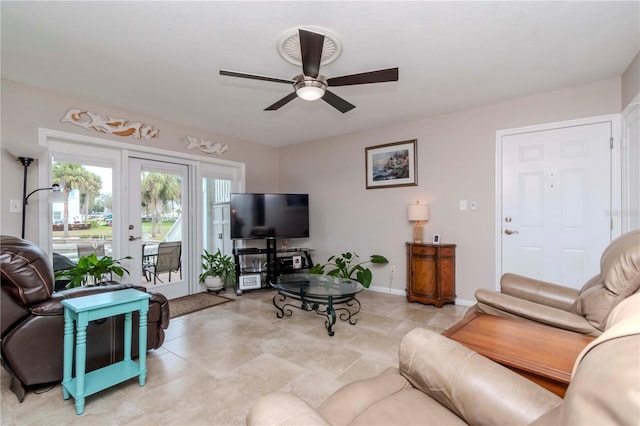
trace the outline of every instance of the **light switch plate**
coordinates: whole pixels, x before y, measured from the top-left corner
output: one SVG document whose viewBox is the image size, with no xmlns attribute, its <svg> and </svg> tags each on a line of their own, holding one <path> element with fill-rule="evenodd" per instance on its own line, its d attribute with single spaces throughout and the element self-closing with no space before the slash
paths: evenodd
<svg viewBox="0 0 640 426">
<path fill-rule="evenodd" d="M 470 210 L 474 211 L 477 210 L 478 206 L 478 203 L 475 201 L 471 201 L 470 206 Z"/>
<path fill-rule="evenodd" d="M 11 201 L 10 199 L 10 213 L 20 213 L 22 210 L 22 202 L 19 200 L 12 199 Z"/>
<path fill-rule="evenodd" d="M 459 203 L 459 210 L 463 211 L 466 210 L 467 210 L 467 200 L 460 200 Z"/>
</svg>

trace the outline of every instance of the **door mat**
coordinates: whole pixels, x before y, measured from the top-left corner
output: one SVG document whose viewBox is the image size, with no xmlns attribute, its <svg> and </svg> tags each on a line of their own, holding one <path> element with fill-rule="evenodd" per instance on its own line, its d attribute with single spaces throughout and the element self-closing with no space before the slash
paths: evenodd
<svg viewBox="0 0 640 426">
<path fill-rule="evenodd" d="M 232 299 L 217 295 L 205 292 L 195 294 L 173 299 L 169 301 L 170 317 L 172 319 L 188 314 L 232 301 Z"/>
</svg>

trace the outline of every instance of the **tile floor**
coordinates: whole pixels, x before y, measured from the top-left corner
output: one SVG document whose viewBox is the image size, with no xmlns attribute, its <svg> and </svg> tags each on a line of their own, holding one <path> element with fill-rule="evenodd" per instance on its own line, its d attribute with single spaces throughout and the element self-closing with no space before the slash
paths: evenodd
<svg viewBox="0 0 640 426">
<path fill-rule="evenodd" d="M 1 375 L 1 425 L 10 425 L 244 425 L 247 412 L 258 397 L 279 390 L 294 392 L 315 407 L 345 383 L 375 375 L 387 368 L 398 364 L 397 349 L 402 336 L 414 327 L 425 327 L 440 332 L 461 319 L 468 307 L 449 305 L 440 308 L 407 302 L 404 297 L 366 291 L 361 294 L 362 309 L 355 327 L 339 320 L 334 327 L 335 335 L 329 338 L 324 325 L 324 317 L 294 309 L 292 317 L 276 318 L 272 291 L 249 292 L 237 298 L 228 290 L 224 296 L 235 297 L 234 301 L 172 320 L 162 348 L 149 352 L 147 384 L 141 388 L 134 379 L 89 397 L 87 397 L 84 415 L 76 416 L 73 399 L 63 400 L 60 385 L 42 394 L 28 393 L 21 404 L 9 389 L 9 376 L 3 368 Z"/>
</svg>

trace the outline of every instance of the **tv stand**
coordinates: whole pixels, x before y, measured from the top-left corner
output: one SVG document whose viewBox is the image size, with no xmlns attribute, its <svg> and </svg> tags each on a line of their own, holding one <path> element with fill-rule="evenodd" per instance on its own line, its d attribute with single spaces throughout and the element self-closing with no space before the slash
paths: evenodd
<svg viewBox="0 0 640 426">
<path fill-rule="evenodd" d="M 311 255 L 312 249 L 306 248 L 297 248 L 277 249 L 277 239 L 266 239 L 266 248 L 253 247 L 237 248 L 237 241 L 233 240 L 233 253 L 236 269 L 235 293 L 242 296 L 243 291 L 271 288 L 270 283 L 280 275 L 305 272 L 313 266 Z"/>
</svg>

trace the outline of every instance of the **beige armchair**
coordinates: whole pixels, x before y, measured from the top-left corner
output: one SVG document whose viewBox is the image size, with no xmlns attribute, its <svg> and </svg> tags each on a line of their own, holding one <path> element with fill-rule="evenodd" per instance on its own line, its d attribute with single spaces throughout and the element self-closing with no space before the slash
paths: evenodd
<svg viewBox="0 0 640 426">
<path fill-rule="evenodd" d="M 247 416 L 247 425 L 449 425 L 460 424 L 543 425 L 576 424 L 603 425 L 640 424 L 640 405 L 639 390 L 640 364 L 638 354 L 640 343 L 640 294 L 628 298 L 618 305 L 610 316 L 606 331 L 589 345 L 576 361 L 571 382 L 563 399 L 512 371 L 482 356 L 443 336 L 425 329 L 415 329 L 405 336 L 400 346 L 400 369 L 391 369 L 376 377 L 351 383 L 337 391 L 316 409 L 292 394 L 281 392 L 265 396 L 256 403 Z"/>
<path fill-rule="evenodd" d="M 590 280 L 579 290 L 508 273 L 501 276 L 501 292 L 480 289 L 475 292 L 477 303 L 466 314 L 476 311 L 499 316 L 524 319 L 583 334 L 597 336 L 602 333 L 608 316 L 614 307 L 621 301 L 640 290 L 640 230 L 629 232 L 612 241 L 602 254 L 600 265 L 601 272 Z"/>
</svg>

